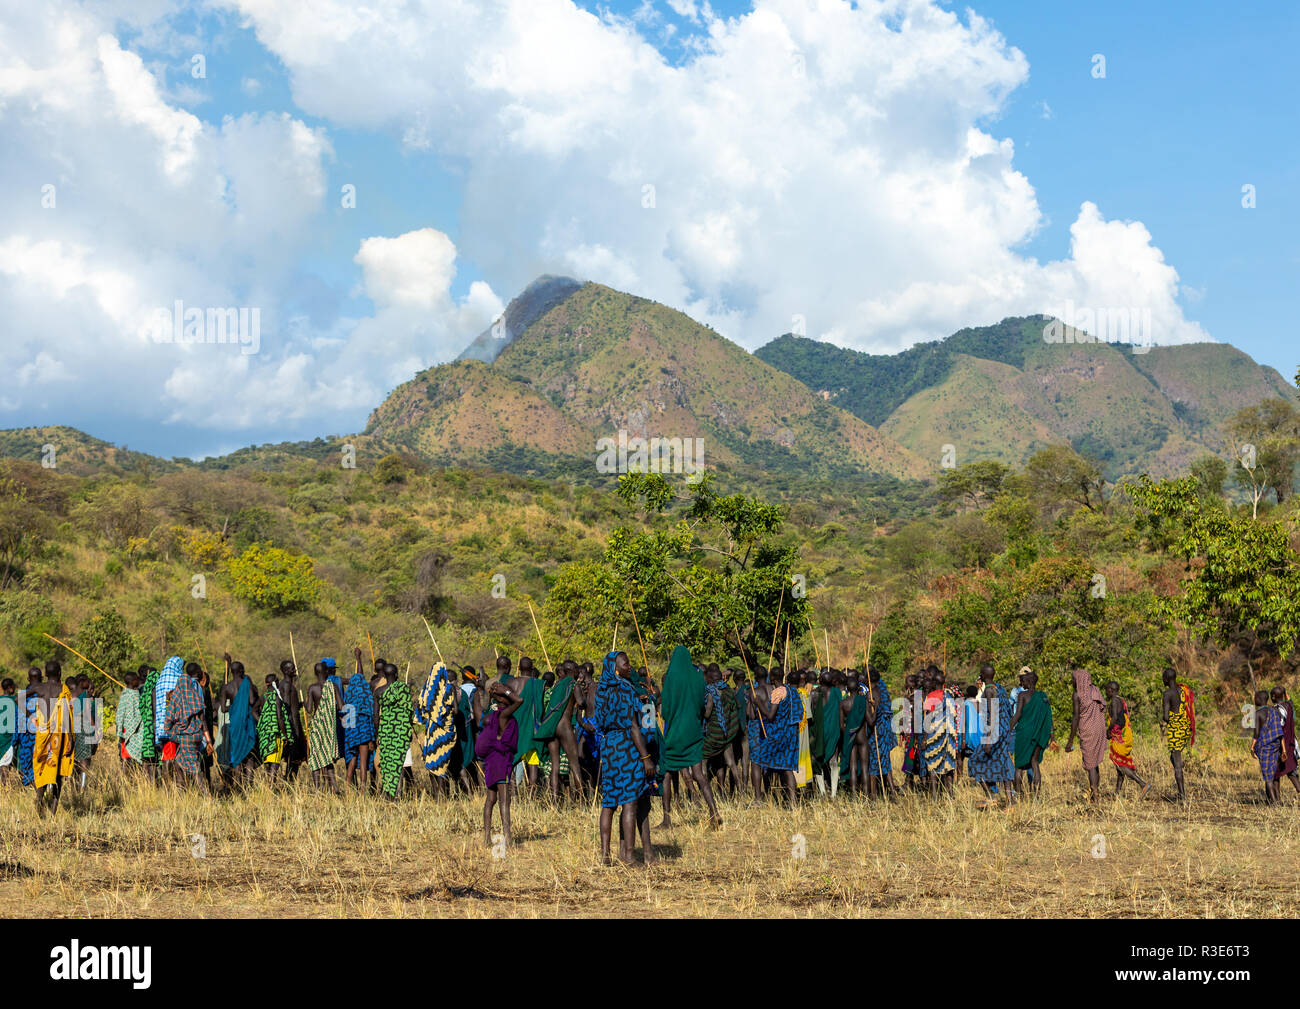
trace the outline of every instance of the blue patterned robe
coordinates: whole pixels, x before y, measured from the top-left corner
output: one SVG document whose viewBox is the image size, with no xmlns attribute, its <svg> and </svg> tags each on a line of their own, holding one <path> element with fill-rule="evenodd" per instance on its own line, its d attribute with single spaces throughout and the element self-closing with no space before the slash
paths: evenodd
<svg viewBox="0 0 1300 1009">
<path fill-rule="evenodd" d="M 614 808 L 637 801 L 649 788 L 643 763 L 632 736 L 632 729 L 641 717 L 641 708 L 632 685 L 615 672 L 614 663 L 617 652 L 611 652 L 606 656 L 597 688 L 594 720 L 601 737 L 599 782 L 602 808 Z"/>
</svg>

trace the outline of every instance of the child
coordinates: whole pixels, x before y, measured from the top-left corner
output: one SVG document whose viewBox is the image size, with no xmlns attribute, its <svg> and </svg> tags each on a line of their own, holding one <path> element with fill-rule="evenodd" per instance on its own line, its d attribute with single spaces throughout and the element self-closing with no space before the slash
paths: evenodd
<svg viewBox="0 0 1300 1009">
<path fill-rule="evenodd" d="M 511 845 L 510 807 L 511 772 L 519 736 L 519 727 L 513 716 L 523 699 L 502 682 L 493 680 L 488 689 L 491 704 L 475 742 L 475 756 L 482 761 L 486 793 L 483 821 L 485 845 L 492 847 L 491 829 L 494 805 L 500 803 L 502 826 L 506 847 Z"/>
</svg>

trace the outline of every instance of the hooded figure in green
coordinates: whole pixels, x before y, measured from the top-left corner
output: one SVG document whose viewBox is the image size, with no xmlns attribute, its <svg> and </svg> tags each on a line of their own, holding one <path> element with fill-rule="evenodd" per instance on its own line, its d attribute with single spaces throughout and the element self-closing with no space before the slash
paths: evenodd
<svg viewBox="0 0 1300 1009">
<path fill-rule="evenodd" d="M 705 677 L 694 667 L 688 648 L 679 644 L 674 650 L 662 683 L 661 698 L 661 714 L 665 723 L 659 761 L 662 772 L 683 770 L 694 766 L 703 760 L 703 719 L 707 698 Z"/>
</svg>

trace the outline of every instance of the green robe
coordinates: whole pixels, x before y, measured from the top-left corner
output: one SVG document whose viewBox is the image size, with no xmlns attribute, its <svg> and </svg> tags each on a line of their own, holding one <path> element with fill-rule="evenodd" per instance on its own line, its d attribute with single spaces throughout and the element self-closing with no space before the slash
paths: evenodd
<svg viewBox="0 0 1300 1009">
<path fill-rule="evenodd" d="M 1015 730 L 1015 765 L 1017 769 L 1026 769 L 1032 767 L 1032 758 L 1037 747 L 1045 750 L 1052 738 L 1053 722 L 1051 706 L 1046 693 L 1036 689 L 1026 702 Z"/>
<path fill-rule="evenodd" d="M 533 734 L 534 744 L 539 748 L 555 737 L 557 728 L 574 688 L 574 679 L 570 676 L 564 676 L 557 680 L 549 690 L 544 692 L 544 700 L 540 707 L 541 713 Z"/>
<path fill-rule="evenodd" d="M 664 730 L 660 753 L 660 767 L 662 771 L 674 771 L 693 767 L 703 759 L 703 717 L 707 699 L 706 682 L 703 675 L 693 665 L 689 651 L 685 646 L 679 645 L 673 651 L 668 668 L 663 680 L 660 699 Z"/>
<path fill-rule="evenodd" d="M 839 711 L 842 695 L 840 688 L 832 687 L 828 692 L 822 707 L 821 750 L 812 752 L 814 759 L 820 762 L 820 770 L 829 771 L 834 765 L 836 752 L 841 745 L 841 731 L 839 719 Z"/>
<path fill-rule="evenodd" d="M 852 738 L 865 721 L 866 703 L 866 695 L 856 694 L 853 699 L 851 710 L 846 718 L 841 738 L 840 771 L 841 778 L 848 777 L 850 770 L 850 763 L 853 744 Z M 865 773 L 865 768 L 860 768 L 860 773 Z"/>
<path fill-rule="evenodd" d="M 516 763 L 525 759 L 529 752 L 537 749 L 535 735 L 538 719 L 541 712 L 544 686 L 539 678 L 527 677 L 521 692 L 522 702 L 514 714 L 514 720 L 518 723 L 519 737 L 514 759 Z"/>
<path fill-rule="evenodd" d="M 380 698 L 380 706 L 377 730 L 377 761 L 381 776 L 381 790 L 391 798 L 396 797 L 406 759 L 409 754 L 413 731 L 413 702 L 410 686 L 401 680 L 396 680 L 388 685 Z"/>
</svg>

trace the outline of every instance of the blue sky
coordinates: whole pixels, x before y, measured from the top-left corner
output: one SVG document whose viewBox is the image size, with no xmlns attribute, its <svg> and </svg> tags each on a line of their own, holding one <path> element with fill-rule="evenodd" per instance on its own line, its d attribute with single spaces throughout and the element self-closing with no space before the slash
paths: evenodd
<svg viewBox="0 0 1300 1009">
<path fill-rule="evenodd" d="M 0 171 L 9 225 L 0 225 L 0 299 L 13 333 L 0 358 L 12 381 L 0 398 L 0 426 L 64 423 L 159 454 L 210 454 L 248 443 L 356 431 L 386 393 L 417 370 L 452 357 L 532 278 L 545 270 L 599 280 L 676 306 L 751 349 L 806 319 L 808 335 L 879 353 L 1076 298 L 1086 304 L 1152 304 L 1168 343 L 1207 337 L 1234 344 L 1293 379 L 1300 155 L 1295 106 L 1300 5 L 1259 2 L 1245 15 L 1202 0 L 1172 5 L 981 0 L 968 6 L 887 0 L 908 15 L 798 0 L 614 2 L 575 9 L 565 0 L 484 0 L 474 19 L 439 0 L 419 0 L 366 24 L 346 0 L 321 0 L 320 16 L 299 16 L 297 5 L 225 0 L 195 9 L 179 0 L 152 19 L 133 9 L 52 0 L 48 11 L 0 18 L 0 55 L 29 69 L 0 93 L 0 132 L 16 155 Z M 262 306 L 262 350 L 249 359 L 131 343 L 139 313 L 182 297 L 187 304 Z M 59 186 L 59 213 L 38 211 L 29 196 L 49 180 Z M 339 206 L 342 185 L 356 186 L 356 209 Z M 205 55 L 206 77 L 190 75 L 193 52 Z M 103 395 L 82 396 L 76 383 L 95 380 Z M 1255 186 L 1255 209 L 1242 208 L 1244 184 Z M 1094 54 L 1105 56 L 1105 79 L 1093 76 Z M 658 193 L 648 212 L 641 198 L 648 182 Z"/>
</svg>

